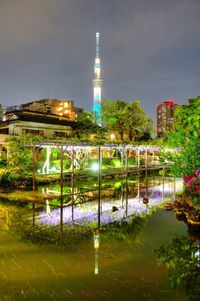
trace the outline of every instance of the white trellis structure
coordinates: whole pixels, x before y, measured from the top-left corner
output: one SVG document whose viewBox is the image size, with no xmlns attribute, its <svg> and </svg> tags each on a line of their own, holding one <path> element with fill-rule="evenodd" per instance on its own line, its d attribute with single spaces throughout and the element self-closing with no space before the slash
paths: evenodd
<svg viewBox="0 0 200 301">
<path fill-rule="evenodd" d="M 84 143 L 80 144 L 63 141 L 55 141 L 49 142 L 38 145 L 34 145 L 33 149 L 37 152 L 37 149 L 46 149 L 46 156 L 45 161 L 41 169 L 36 173 L 45 174 L 55 174 L 68 173 L 66 172 L 73 174 L 76 170 L 76 172 L 80 171 L 80 166 L 81 162 L 86 162 L 89 156 L 93 155 L 93 159 L 97 162 L 96 167 L 96 171 L 101 171 L 104 173 L 108 172 L 112 170 L 112 172 L 129 172 L 134 170 L 162 168 L 163 166 L 159 161 L 159 155 L 161 151 L 160 147 L 149 145 L 117 145 L 113 144 L 93 145 L 88 144 Z M 50 168 L 51 159 L 51 155 L 52 149 L 58 149 L 60 152 L 60 170 L 54 168 Z M 106 169 L 103 165 L 103 158 L 114 158 L 113 153 L 117 154 L 117 156 L 120 161 L 118 168 L 112 167 L 110 166 Z M 63 165 L 64 159 L 67 158 L 70 162 L 70 169 L 66 170 Z M 169 149 L 166 151 L 178 151 L 175 149 Z M 130 164 L 130 159 L 134 159 L 134 163 Z M 86 169 L 88 173 L 90 168 L 92 171 L 92 167 Z M 86 172 L 83 167 L 82 174 Z M 33 158 L 36 158 L 35 154 L 33 154 Z M 33 160 L 35 164 L 36 168 L 36 160 Z"/>
<path fill-rule="evenodd" d="M 104 156 L 105 158 L 105 153 L 109 154 L 110 151 L 114 151 L 117 152 L 120 158 L 121 164 L 122 169 L 141 168 L 139 167 L 146 168 L 151 167 L 156 165 L 158 167 L 159 165 L 158 158 L 160 150 L 158 147 L 152 146 L 148 146 L 116 145 L 103 145 L 95 146 L 83 144 L 75 145 L 77 144 L 57 144 L 59 143 L 53 144 L 45 143 L 47 144 L 38 145 L 35 147 L 46 149 L 46 158 L 40 173 L 45 174 L 55 173 L 55 170 L 50 170 L 50 163 L 51 151 L 54 147 L 60 150 L 61 156 L 66 155 L 71 162 L 71 166 L 70 169 L 73 173 L 75 169 L 79 169 L 80 165 L 80 161 L 79 156 L 83 156 L 82 161 L 87 160 L 88 154 L 93 152 L 97 153 L 95 159 L 98 160 L 98 165 L 99 169 L 102 169 L 102 160 Z M 134 158 L 136 163 L 130 167 L 128 163 L 130 158 Z M 108 156 L 112 159 L 112 154 Z"/>
<path fill-rule="evenodd" d="M 96 175 L 98 180 L 98 193 L 97 198 L 98 204 L 97 206 L 98 226 L 101 226 L 102 204 L 102 176 L 124 173 L 126 181 L 125 185 L 127 192 L 128 182 L 128 174 L 134 171 L 149 170 L 167 167 L 159 164 L 158 159 L 161 149 L 155 146 L 139 145 L 110 145 L 108 144 L 100 145 L 78 144 L 62 141 L 48 142 L 44 143 L 32 145 L 33 153 L 33 191 L 35 188 L 36 164 L 36 154 L 38 149 L 46 149 L 46 158 L 42 170 L 47 176 L 51 172 L 50 165 L 52 149 L 58 149 L 60 152 L 60 168 L 59 172 L 60 186 L 60 228 L 63 233 L 63 216 L 64 194 L 63 196 L 64 178 L 65 174 L 69 174 L 71 178 L 72 190 L 72 198 L 70 203 L 72 204 L 72 221 L 74 214 L 74 202 L 75 198 L 74 191 L 74 176 L 81 176 L 84 172 L 86 176 Z M 92 152 L 94 155 L 95 161 L 98 162 L 98 168 L 91 173 L 90 170 L 82 171 L 79 170 L 80 164 L 78 156 L 82 156 L 82 161 L 87 160 L 87 156 Z M 109 166 L 107 170 L 103 169 L 103 159 L 106 155 L 112 158 L 113 153 L 117 154 L 120 161 L 120 167 L 116 169 Z M 66 155 L 71 160 L 70 170 L 64 170 L 64 159 Z M 128 209 L 128 195 L 126 192 L 125 202 L 126 214 Z M 135 165 L 129 164 L 130 158 L 134 158 Z M 166 151 L 179 151 L 176 149 L 169 149 Z M 139 186 L 138 188 L 138 195 L 139 193 Z"/>
</svg>

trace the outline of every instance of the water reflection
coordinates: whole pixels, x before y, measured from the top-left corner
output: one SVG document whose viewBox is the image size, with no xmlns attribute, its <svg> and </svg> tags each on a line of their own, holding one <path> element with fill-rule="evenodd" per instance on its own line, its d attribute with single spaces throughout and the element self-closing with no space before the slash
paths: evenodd
<svg viewBox="0 0 200 301">
<path fill-rule="evenodd" d="M 38 218 L 38 223 L 41 224 L 57 225 L 60 221 L 60 215 L 62 215 L 63 223 L 72 224 L 76 222 L 84 224 L 89 223 L 93 223 L 99 226 L 116 221 L 118 221 L 134 214 L 139 215 L 150 212 L 152 208 L 162 203 L 168 198 L 173 199 L 175 188 L 175 183 L 174 179 L 167 179 L 164 181 L 162 177 L 161 182 L 157 180 L 145 178 L 144 182 L 138 179 L 134 185 L 125 183 L 119 181 L 115 182 L 113 188 L 105 187 L 101 193 L 101 202 L 96 202 L 95 199 L 98 199 L 98 195 L 95 190 L 91 191 L 85 191 L 73 197 L 76 201 L 69 205 L 68 199 L 62 203 L 65 206 L 52 209 L 51 213 L 41 212 Z M 144 203 L 143 199 L 148 199 L 148 203 Z M 181 181 L 178 185 L 182 188 Z M 116 211 L 112 209 L 116 207 Z M 136 190 L 137 188 L 137 193 L 135 194 Z M 124 199 L 125 201 L 125 207 L 124 204 Z M 99 204 L 101 208 L 99 209 Z M 100 220 L 100 225 L 98 224 Z M 141 185 L 141 188 L 138 190 Z M 91 199 L 89 202 L 88 199 Z"/>
<path fill-rule="evenodd" d="M 99 251 L 100 239 L 100 233 L 97 229 L 95 232 L 94 230 L 93 239 L 94 243 L 95 257 L 95 264 L 94 273 L 95 275 L 99 274 L 99 257 L 98 259 L 99 255 Z"/>
<path fill-rule="evenodd" d="M 73 194 L 72 194 L 68 183 L 63 186 L 63 193 L 60 195 L 59 186 L 41 188 L 40 201 L 36 202 L 32 201 L 32 215 L 30 210 L 26 210 L 26 214 L 20 210 L 21 217 L 26 225 L 30 223 L 32 226 L 42 227 L 46 228 L 52 226 L 59 226 L 63 232 L 63 225 L 71 226 L 74 224 L 83 225 L 88 225 L 94 228 L 117 221 L 127 220 L 134 215 L 139 216 L 145 214 L 151 214 L 151 211 L 158 206 L 162 205 L 166 200 L 173 199 L 175 192 L 182 191 L 182 181 L 178 179 L 175 182 L 174 178 L 152 177 L 138 178 L 134 177 L 126 179 L 115 179 L 107 180 L 101 183 L 101 202 L 98 201 L 99 189 L 95 182 L 71 183 Z M 101 207 L 99 210 L 99 204 Z"/>
<path fill-rule="evenodd" d="M 159 262 L 164 263 L 168 270 L 168 285 L 173 289 L 177 288 L 185 290 L 189 300 L 199 300 L 200 292 L 200 246 L 199 233 L 196 237 L 193 232 L 192 237 L 186 236 L 176 236 L 172 239 L 170 244 L 161 246 L 158 251 L 158 258 Z"/>
<path fill-rule="evenodd" d="M 169 178 L 164 179 L 164 194 L 163 190 L 163 178 L 149 177 L 146 185 L 145 179 L 140 178 L 140 181 L 133 177 L 128 181 L 126 190 L 126 182 L 119 179 L 102 183 L 102 213 L 108 208 L 107 215 L 113 218 L 119 216 L 123 211 L 123 219 L 107 224 L 103 224 L 97 233 L 95 222 L 84 223 L 83 214 L 87 214 L 88 204 L 91 203 L 91 210 L 93 214 L 97 205 L 97 186 L 93 186 L 92 182 L 88 183 L 88 187 L 78 186 L 75 182 L 74 201 L 69 190 L 71 186 L 63 187 L 63 219 L 65 208 L 74 209 L 74 221 L 72 217 L 72 212 L 68 223 L 63 223 L 63 233 L 61 233 L 59 219 L 57 224 L 41 224 L 41 215 L 51 218 L 55 209 L 60 217 L 60 205 L 59 188 L 52 186 L 47 188 L 41 198 L 34 202 L 15 202 L 12 195 L 12 202 L 1 202 L 0 218 L 5 222 L 5 208 L 8 208 L 7 223 L 9 231 L 1 231 L 0 242 L 1 250 L 0 271 L 1 283 L 0 300 L 11 300 L 20 301 L 26 299 L 32 301 L 66 300 L 70 301 L 91 300 L 111 300 L 116 301 L 127 300 L 160 300 L 164 301 L 168 300 L 179 301 L 185 300 L 184 294 L 177 295 L 170 290 L 166 290 L 164 283 L 165 279 L 165 271 L 156 265 L 156 257 L 153 250 L 158 249 L 160 245 L 168 242 L 172 234 L 179 233 L 185 233 L 185 224 L 177 221 L 173 212 L 167 212 L 161 209 L 157 210 L 161 203 L 173 198 L 174 180 Z M 80 220 L 76 219 L 78 210 L 82 215 Z M 143 203 L 144 196 L 148 198 L 148 204 Z M 138 214 L 128 214 L 139 208 Z M 10 231 L 16 231 L 17 235 L 11 235 Z M 199 256 L 197 250 L 193 256 Z M 142 214 L 138 215 L 142 208 Z M 154 207 L 156 212 L 152 214 Z M 53 190 L 57 191 L 54 195 Z"/>
</svg>

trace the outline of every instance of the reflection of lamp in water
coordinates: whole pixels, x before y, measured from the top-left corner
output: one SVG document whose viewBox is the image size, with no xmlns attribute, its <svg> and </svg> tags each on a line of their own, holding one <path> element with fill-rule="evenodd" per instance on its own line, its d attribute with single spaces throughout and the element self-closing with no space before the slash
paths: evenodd
<svg viewBox="0 0 200 301">
<path fill-rule="evenodd" d="M 99 248 L 100 234 L 98 230 L 97 229 L 94 233 L 93 239 L 94 243 L 95 255 L 95 265 L 94 274 L 98 274 L 99 273 L 98 264 L 98 250 Z"/>
<path fill-rule="evenodd" d="M 146 206 L 146 212 L 148 207 L 149 208 L 148 206 L 149 200 L 147 197 L 144 197 L 143 200 L 143 204 L 147 205 Z"/>
<path fill-rule="evenodd" d="M 2 226 L 4 230 L 9 230 L 9 213 L 7 205 L 5 208 L 5 222 Z"/>
<path fill-rule="evenodd" d="M 143 200 L 143 204 L 146 204 L 147 205 L 149 201 L 150 200 L 146 197 L 144 197 Z"/>
<path fill-rule="evenodd" d="M 198 243 L 197 248 L 193 254 L 193 256 L 197 259 L 198 263 L 198 268 L 200 265 L 200 243 L 199 245 Z"/>
<path fill-rule="evenodd" d="M 199 259 L 200 257 L 200 249 L 199 251 L 200 248 L 197 248 L 199 249 L 194 252 L 194 256 Z"/>
</svg>

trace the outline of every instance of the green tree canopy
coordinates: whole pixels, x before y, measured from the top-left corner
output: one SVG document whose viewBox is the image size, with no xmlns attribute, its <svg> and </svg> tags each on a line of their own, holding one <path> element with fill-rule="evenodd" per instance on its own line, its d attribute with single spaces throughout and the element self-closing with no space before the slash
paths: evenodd
<svg viewBox="0 0 200 301">
<path fill-rule="evenodd" d="M 93 113 L 91 112 L 84 112 L 79 115 L 78 115 L 76 131 L 75 138 L 77 138 L 83 140 L 89 140 L 91 139 L 91 135 L 93 136 L 97 139 L 104 135 L 104 129 L 100 127 L 97 123 L 97 121 Z"/>
<path fill-rule="evenodd" d="M 39 143 L 41 141 L 41 137 L 35 136 L 25 135 L 21 135 L 23 136 L 13 136 L 9 137 L 7 144 L 8 153 L 7 158 L 7 162 L 6 167 L 2 169 L 1 174 L 8 178 L 8 180 L 18 179 L 22 178 L 24 179 L 31 175 L 33 170 L 33 153 L 32 148 L 35 143 Z"/>
<path fill-rule="evenodd" d="M 183 176 L 191 174 L 194 170 L 199 170 L 200 166 L 200 112 L 200 97 L 198 96 L 197 98 L 188 100 L 188 105 L 178 106 L 175 112 L 175 123 L 172 131 L 168 133 L 167 137 L 168 139 L 168 143 L 170 147 L 175 147 L 179 148 L 179 152 L 175 153 L 167 154 L 168 158 L 174 163 L 171 169 L 174 176 Z"/>
<path fill-rule="evenodd" d="M 152 124 L 153 124 L 152 120 L 147 118 L 144 109 L 140 105 L 140 101 L 137 101 L 130 103 L 125 102 L 120 100 L 113 101 L 109 100 L 107 101 L 103 101 L 102 106 L 102 121 L 103 125 L 109 132 L 113 131 L 119 135 L 121 141 L 133 141 L 138 139 L 143 136 L 145 132 L 152 133 Z"/>
<path fill-rule="evenodd" d="M 200 133 L 200 96 L 196 97 L 198 98 L 188 100 L 188 105 L 179 106 L 176 108 L 175 115 L 175 119 L 176 121 L 174 126 L 174 130 L 179 130 L 183 129 L 186 136 L 189 134 L 199 135 Z"/>
<path fill-rule="evenodd" d="M 200 247 L 198 241 L 193 238 L 182 236 L 177 236 L 172 239 L 171 244 L 161 246 L 157 251 L 158 257 L 158 262 L 166 264 L 168 271 L 168 283 L 171 288 L 180 288 L 185 290 L 188 296 L 188 300 L 199 300 L 200 292 L 200 266 L 199 261 Z"/>
</svg>

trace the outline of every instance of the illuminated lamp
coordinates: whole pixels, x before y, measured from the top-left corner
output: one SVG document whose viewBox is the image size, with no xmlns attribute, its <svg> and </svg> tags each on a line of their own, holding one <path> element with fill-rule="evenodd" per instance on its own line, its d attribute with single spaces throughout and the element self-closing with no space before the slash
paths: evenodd
<svg viewBox="0 0 200 301">
<path fill-rule="evenodd" d="M 96 171 L 99 170 L 99 164 L 95 163 L 92 165 L 92 170 Z"/>
<path fill-rule="evenodd" d="M 112 140 L 115 139 L 115 134 L 112 133 L 110 136 L 110 137 Z"/>
<path fill-rule="evenodd" d="M 50 167 L 50 171 L 55 172 L 56 171 L 56 167 L 54 165 L 51 169 Z"/>
<path fill-rule="evenodd" d="M 165 102 L 165 103 L 171 106 L 175 106 L 174 102 L 170 99 Z"/>
<path fill-rule="evenodd" d="M 115 160 L 117 161 L 114 161 L 115 167 L 120 167 L 121 166 L 121 162 L 119 160 Z"/>
</svg>

